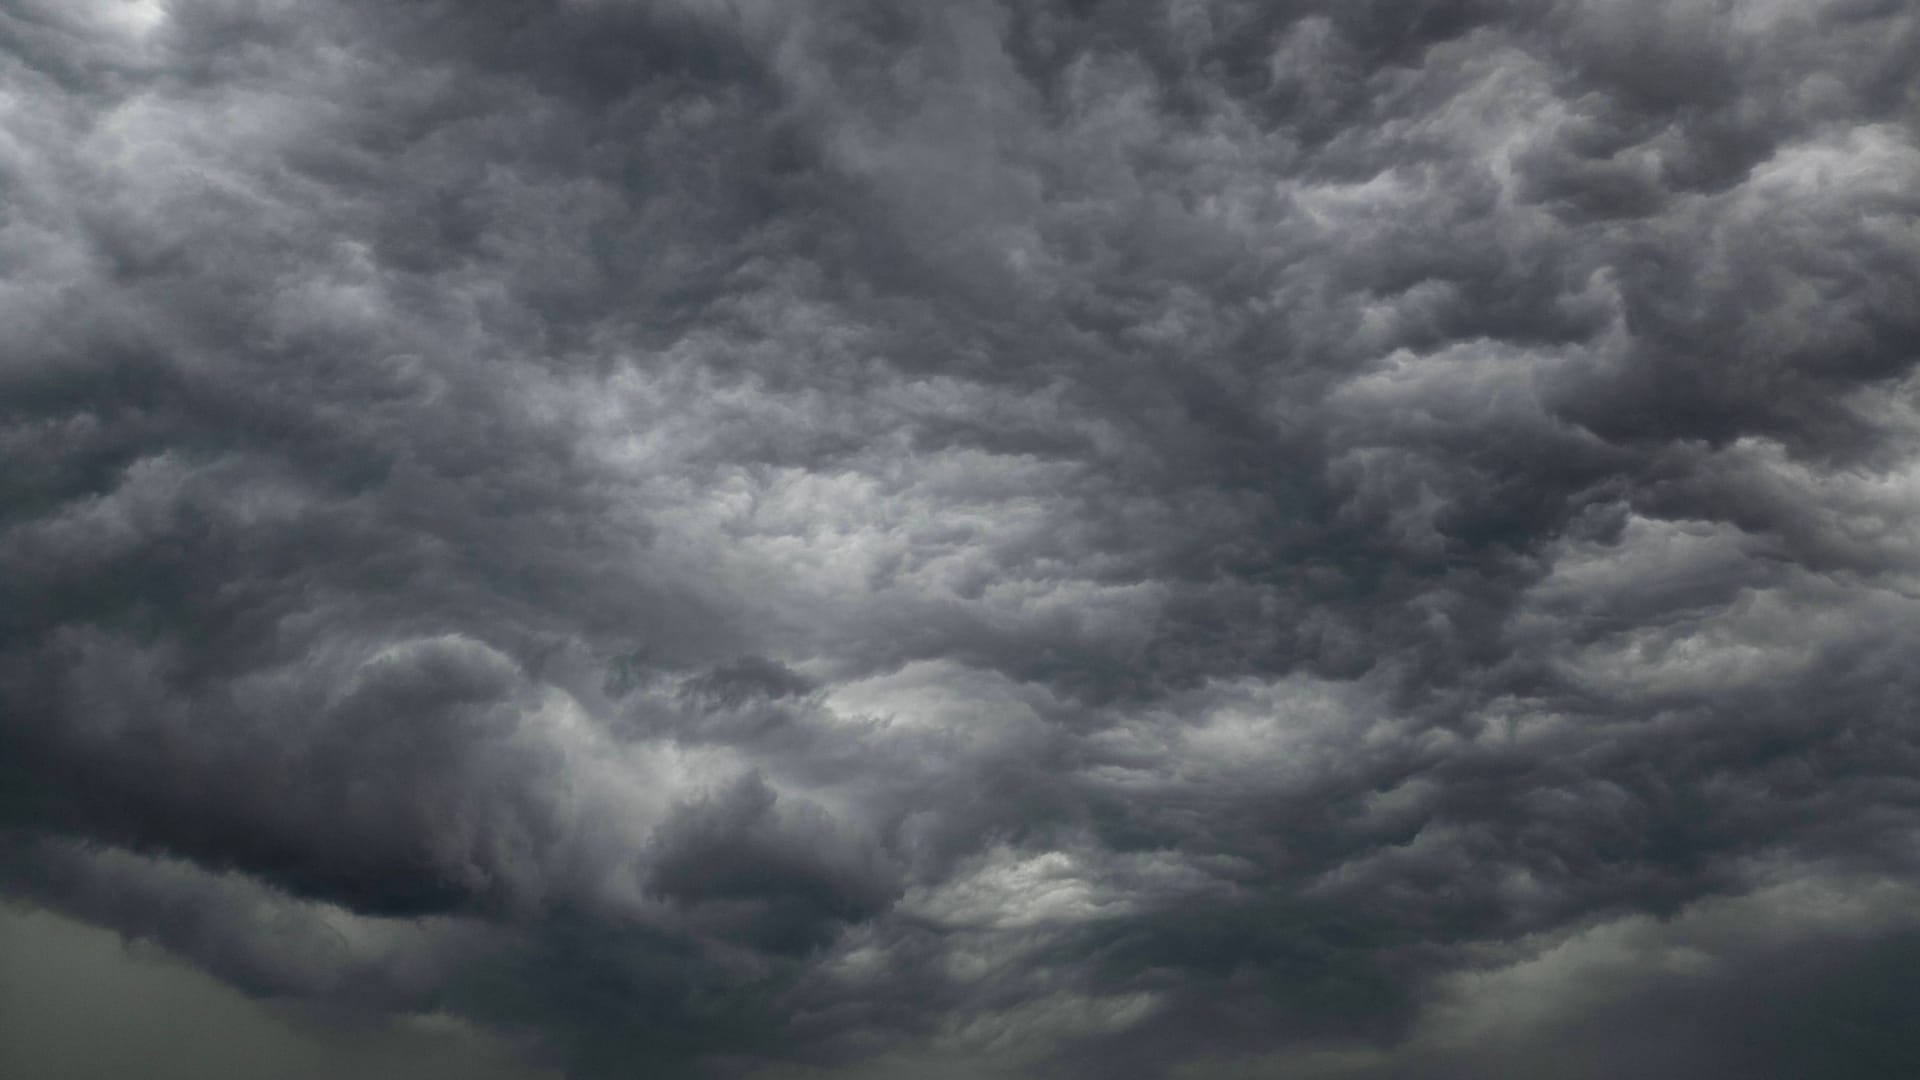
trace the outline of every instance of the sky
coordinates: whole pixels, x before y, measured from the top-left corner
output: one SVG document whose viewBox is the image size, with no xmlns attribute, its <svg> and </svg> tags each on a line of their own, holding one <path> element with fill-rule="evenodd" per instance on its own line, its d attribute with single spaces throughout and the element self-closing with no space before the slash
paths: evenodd
<svg viewBox="0 0 1920 1080">
<path fill-rule="evenodd" d="M 1920 12 L 1901 0 L 12 0 L 0 9 L 0 1055 L 9 1077 L 338 1075 L 690 1080 L 1466 1080 L 1920 1076 L 1920 172 Z"/>
</svg>

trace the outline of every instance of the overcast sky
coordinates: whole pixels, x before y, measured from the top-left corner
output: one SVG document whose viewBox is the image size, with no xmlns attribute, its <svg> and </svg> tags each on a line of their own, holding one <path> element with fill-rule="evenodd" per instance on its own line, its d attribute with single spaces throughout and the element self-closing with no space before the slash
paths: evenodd
<svg viewBox="0 0 1920 1080">
<path fill-rule="evenodd" d="M 130 1031 L 157 1075 L 1010 1080 L 1910 1078 L 1920 1071 L 1920 105 L 1920 10 L 1897 0 L 14 0 L 0 11 L 0 946 L 12 955 L 0 1032 L 19 1080 L 128 1075 L 97 1040 Z"/>
</svg>

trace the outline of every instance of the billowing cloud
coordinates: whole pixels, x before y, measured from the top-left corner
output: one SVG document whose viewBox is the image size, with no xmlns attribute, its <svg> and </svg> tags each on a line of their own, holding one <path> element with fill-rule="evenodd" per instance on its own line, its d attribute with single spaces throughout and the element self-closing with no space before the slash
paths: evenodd
<svg viewBox="0 0 1920 1080">
<path fill-rule="evenodd" d="M 1196 1076 L 1579 1076 L 1906 1075 L 1920 1046 L 1887 1017 L 1912 993 L 1914 830 L 1920 823 L 1920 543 L 1920 16 L 1890 3 L 966 2 L 26 0 L 0 26 L 0 890 L 178 953 L 244 991 L 381 1017 L 454 1017 L 576 1076 Z"/>
</svg>

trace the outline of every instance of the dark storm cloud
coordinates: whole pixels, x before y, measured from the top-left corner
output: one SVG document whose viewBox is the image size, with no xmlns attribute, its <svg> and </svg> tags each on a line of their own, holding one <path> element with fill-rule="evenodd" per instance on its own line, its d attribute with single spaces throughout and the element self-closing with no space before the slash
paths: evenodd
<svg viewBox="0 0 1920 1080">
<path fill-rule="evenodd" d="M 535 1044 L 575 1074 L 1303 1076 L 1606 1075 L 1751 1075 L 1769 1068 L 1892 1076 L 1914 1048 L 1884 1017 L 1910 986 L 1875 950 L 1907 950 L 1920 757 L 1915 747 L 1920 241 L 1920 22 L 1900 4 L 847 3 L 822 8 L 747 0 L 421 3 L 93 0 L 19 5 L 0 19 L 0 719 L 6 892 L 167 947 L 248 991 L 399 1015 L 444 1012 Z M 1762 1046 L 1721 1035 L 1777 1016 Z M 1814 972 L 1798 987 L 1765 978 L 1778 963 Z"/>
</svg>

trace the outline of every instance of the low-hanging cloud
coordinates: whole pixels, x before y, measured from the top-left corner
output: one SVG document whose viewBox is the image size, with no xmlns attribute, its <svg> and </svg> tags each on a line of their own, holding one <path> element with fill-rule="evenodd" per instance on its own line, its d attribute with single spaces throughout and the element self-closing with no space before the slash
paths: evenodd
<svg viewBox="0 0 1920 1080">
<path fill-rule="evenodd" d="M 1899 3 L 966 2 L 25 0 L 0 21 L 0 890 L 173 950 L 248 992 L 392 1015 L 444 1013 L 503 1034 L 574 1076 L 1362 1076 L 1577 1076 L 1907 1075 L 1920 1048 L 1888 1018 L 1914 981 L 1877 957 L 1909 954 L 1920 790 L 1920 543 L 1920 18 Z"/>
</svg>

